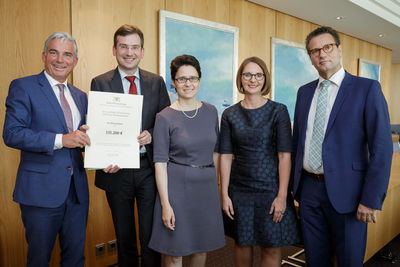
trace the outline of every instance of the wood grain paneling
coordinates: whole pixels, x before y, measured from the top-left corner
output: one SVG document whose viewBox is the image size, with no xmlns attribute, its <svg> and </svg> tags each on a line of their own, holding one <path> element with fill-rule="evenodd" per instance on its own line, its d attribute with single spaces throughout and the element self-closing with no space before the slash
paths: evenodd
<svg viewBox="0 0 400 267">
<path fill-rule="evenodd" d="M 394 124 L 400 124 L 400 104 L 399 106 L 400 100 L 400 64 L 392 64 L 391 75 L 391 80 L 390 101 L 390 111 L 391 123 Z"/>
<path fill-rule="evenodd" d="M 393 156 L 392 170 L 390 179 L 388 192 L 382 210 L 377 212 L 377 224 L 368 224 L 368 231 L 367 246 L 365 258 L 365 261 L 371 257 L 385 245 L 400 233 L 400 215 L 398 205 L 400 201 L 400 152 L 396 152 Z"/>
<path fill-rule="evenodd" d="M 276 30 L 276 37 L 286 40 L 295 42 L 305 44 L 305 39 L 308 34 L 314 29 L 319 26 L 314 24 L 297 18 L 277 11 Z"/>
<path fill-rule="evenodd" d="M 339 36 L 341 40 L 342 48 L 342 63 L 345 70 L 354 75 L 358 75 L 358 69 L 359 47 L 359 40 L 352 37 L 348 35 L 339 33 Z"/>
<path fill-rule="evenodd" d="M 0 57 L 2 61 L 0 65 L 0 131 L 3 132 L 5 109 L 4 105 L 10 82 L 16 78 L 39 73 L 43 67 L 41 56 L 45 39 L 54 31 L 65 31 L 70 32 L 70 5 L 69 0 L 52 1 L 48 0 L 16 1 L 0 0 L 0 30 L 2 37 L 0 41 Z M 25 233 L 21 220 L 19 206 L 12 200 L 12 196 L 19 159 L 19 151 L 5 147 L 4 142 L 0 142 L 0 161 L 2 165 L 0 171 L 0 266 L 25 266 L 27 249 L 24 235 Z"/>
<path fill-rule="evenodd" d="M 256 4 L 245 1 L 235 0 L 231 0 L 230 17 L 229 24 L 239 28 L 239 47 L 238 66 L 245 59 L 252 56 L 256 56 L 264 60 L 270 72 L 271 70 L 271 38 L 276 35 L 275 27 L 276 19 L 276 11 L 262 7 Z M 244 95 L 238 93 L 238 100 L 243 99 Z"/>
<path fill-rule="evenodd" d="M 219 23 L 228 24 L 229 18 L 229 14 L 230 0 L 205 0 L 201 1 L 195 0 L 165 0 L 166 4 L 165 5 L 165 10 L 174 12 L 208 20 L 214 21 Z"/>
</svg>

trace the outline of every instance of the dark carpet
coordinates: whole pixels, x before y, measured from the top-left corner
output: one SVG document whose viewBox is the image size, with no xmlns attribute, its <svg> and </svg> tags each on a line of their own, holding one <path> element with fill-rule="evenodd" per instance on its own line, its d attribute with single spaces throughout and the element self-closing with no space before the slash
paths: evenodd
<svg viewBox="0 0 400 267">
<path fill-rule="evenodd" d="M 364 264 L 364 267 L 400 267 L 400 234 L 389 243 Z M 208 253 L 206 267 L 233 267 L 234 265 L 233 252 L 234 242 L 229 236 L 225 247 L 215 251 Z M 286 267 L 295 266 L 304 267 L 306 265 L 300 261 L 288 257 L 303 249 L 300 247 L 292 246 L 282 247 L 282 259 L 284 263 L 281 265 Z M 259 266 L 260 262 L 260 249 L 256 247 L 254 251 L 255 255 L 253 267 Z M 188 267 L 188 259 L 184 257 L 183 264 L 184 267 Z M 304 253 L 295 258 L 304 260 Z M 118 265 L 113 265 L 109 267 L 118 267 Z"/>
</svg>

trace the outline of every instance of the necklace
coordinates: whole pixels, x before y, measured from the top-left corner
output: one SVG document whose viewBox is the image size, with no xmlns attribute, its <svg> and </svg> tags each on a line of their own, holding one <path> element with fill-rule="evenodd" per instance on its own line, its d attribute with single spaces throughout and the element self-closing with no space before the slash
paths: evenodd
<svg viewBox="0 0 400 267">
<path fill-rule="evenodd" d="M 179 103 L 179 101 L 177 101 L 177 103 L 181 111 L 184 115 L 186 117 L 190 119 L 195 118 L 198 112 L 199 107 L 196 108 L 194 115 L 191 116 L 187 115 Z"/>
</svg>

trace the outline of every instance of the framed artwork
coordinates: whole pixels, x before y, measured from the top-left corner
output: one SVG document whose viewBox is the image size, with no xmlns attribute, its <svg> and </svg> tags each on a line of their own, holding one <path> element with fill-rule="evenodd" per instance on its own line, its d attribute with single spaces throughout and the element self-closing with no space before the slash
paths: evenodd
<svg viewBox="0 0 400 267">
<path fill-rule="evenodd" d="M 380 81 L 380 71 L 381 67 L 380 63 L 364 59 L 360 58 L 359 57 L 358 74 L 361 78 L 362 77 L 373 79 L 379 81 Z"/>
<path fill-rule="evenodd" d="M 239 29 L 235 27 L 180 14 L 161 10 L 159 19 L 160 27 L 160 75 L 164 78 L 171 101 L 172 102 L 178 98 L 175 90 L 172 85 L 170 70 L 170 63 L 175 57 L 184 54 L 194 55 L 200 63 L 202 75 L 199 91 L 197 95 L 198 100 L 207 102 L 216 106 L 219 115 L 221 115 L 224 109 L 236 102 L 237 94 L 235 82 L 238 59 L 238 37 Z"/>
<path fill-rule="evenodd" d="M 312 81 L 319 78 L 318 73 L 312 64 L 308 54 L 305 48 L 305 45 L 280 39 L 276 38 L 272 38 L 272 49 L 271 78 L 272 94 L 271 96 L 274 101 L 285 104 L 287 106 L 291 120 L 293 122 L 296 98 L 299 87 Z"/>
</svg>

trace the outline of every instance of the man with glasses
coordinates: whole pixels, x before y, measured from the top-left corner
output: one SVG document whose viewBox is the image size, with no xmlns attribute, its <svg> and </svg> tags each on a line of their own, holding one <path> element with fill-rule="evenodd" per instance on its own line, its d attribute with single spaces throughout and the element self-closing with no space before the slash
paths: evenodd
<svg viewBox="0 0 400 267">
<path fill-rule="evenodd" d="M 297 96 L 293 132 L 293 152 L 294 166 L 292 171 L 293 185 L 293 192 L 300 205 L 299 211 L 308 267 L 332 266 L 333 255 L 337 257 L 338 266 L 346 266 L 353 267 L 362 266 L 366 247 L 367 223 L 376 222 L 376 210 L 381 209 L 386 195 L 390 173 L 392 154 L 392 144 L 387 104 L 378 81 L 354 76 L 345 71 L 341 65 L 342 49 L 338 33 L 330 27 L 319 27 L 309 34 L 306 39 L 306 46 L 312 63 L 319 73 L 320 78 L 299 88 Z"/>
<path fill-rule="evenodd" d="M 118 64 L 117 68 L 94 78 L 91 84 L 91 91 L 98 91 L 131 94 L 143 94 L 142 131 L 138 137 L 132 136 L 137 139 L 141 147 L 140 152 L 140 169 L 121 169 L 117 166 L 110 165 L 105 169 L 96 171 L 95 185 L 106 191 L 107 200 L 110 207 L 117 239 L 118 257 L 118 267 L 139 266 L 138 251 L 136 240 L 134 205 L 136 199 L 138 211 L 139 231 L 139 237 L 141 248 L 141 266 L 145 267 L 161 266 L 161 260 L 159 254 L 148 248 L 148 243 L 150 239 L 153 217 L 153 211 L 156 194 L 153 159 L 152 136 L 156 114 L 170 104 L 170 102 L 164 81 L 160 76 L 138 68 L 138 66 L 144 55 L 144 36 L 140 29 L 131 25 L 122 25 L 114 34 L 113 54 L 116 58 Z"/>
</svg>

